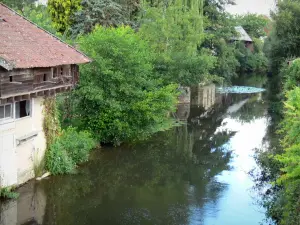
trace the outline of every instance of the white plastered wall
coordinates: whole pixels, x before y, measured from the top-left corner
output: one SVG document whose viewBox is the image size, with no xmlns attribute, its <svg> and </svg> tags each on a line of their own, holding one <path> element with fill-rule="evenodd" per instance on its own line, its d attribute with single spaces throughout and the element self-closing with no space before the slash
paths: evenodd
<svg viewBox="0 0 300 225">
<path fill-rule="evenodd" d="M 43 97 L 31 99 L 31 116 L 14 120 L 5 124 L 0 124 L 0 183 L 0 187 L 22 184 L 35 177 L 34 171 L 34 167 L 41 163 L 45 154 L 46 142 L 43 130 Z M 21 143 L 17 142 L 25 136 L 29 139 Z M 14 140 L 12 144 L 10 140 Z M 5 158 L 9 158 L 9 160 L 5 160 Z M 9 150 L 6 146 L 9 146 Z M 1 144 L 2 139 L 2 146 Z"/>
</svg>

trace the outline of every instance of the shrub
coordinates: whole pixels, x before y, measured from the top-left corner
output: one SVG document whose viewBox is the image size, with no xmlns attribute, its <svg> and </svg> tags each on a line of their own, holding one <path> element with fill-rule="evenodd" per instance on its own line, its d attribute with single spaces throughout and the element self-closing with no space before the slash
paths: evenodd
<svg viewBox="0 0 300 225">
<path fill-rule="evenodd" d="M 46 167 L 51 173 L 55 175 L 60 174 L 66 174 L 71 173 L 75 169 L 77 164 L 82 163 L 87 161 L 91 150 L 96 147 L 96 144 L 89 133 L 85 131 L 78 132 L 73 128 L 68 128 L 61 133 L 63 134 L 54 141 L 54 142 L 49 148 L 46 155 Z"/>
</svg>

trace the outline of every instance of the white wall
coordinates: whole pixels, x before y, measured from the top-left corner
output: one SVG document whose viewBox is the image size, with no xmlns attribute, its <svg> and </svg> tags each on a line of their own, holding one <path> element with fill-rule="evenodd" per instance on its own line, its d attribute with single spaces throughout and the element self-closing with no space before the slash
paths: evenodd
<svg viewBox="0 0 300 225">
<path fill-rule="evenodd" d="M 34 170 L 34 166 L 40 164 L 43 158 L 44 158 L 46 146 L 46 142 L 43 130 L 43 98 L 34 98 L 31 102 L 31 116 L 15 120 L 5 124 L 0 124 L 0 187 L 22 184 L 35 177 Z M 18 145 L 18 140 L 29 135 L 29 137 L 34 134 L 38 135 Z"/>
</svg>

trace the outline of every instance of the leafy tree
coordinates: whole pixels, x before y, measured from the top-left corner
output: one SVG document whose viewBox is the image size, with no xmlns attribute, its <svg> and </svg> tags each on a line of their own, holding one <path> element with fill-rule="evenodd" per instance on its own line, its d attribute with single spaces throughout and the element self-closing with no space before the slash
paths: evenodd
<svg viewBox="0 0 300 225">
<path fill-rule="evenodd" d="M 98 27 L 91 34 L 80 39 L 80 46 L 94 61 L 87 65 L 81 66 L 81 74 L 80 85 L 78 91 L 79 101 L 79 111 L 82 121 L 81 126 L 89 130 L 102 142 L 118 144 L 125 141 L 130 141 L 145 138 L 158 131 L 167 128 L 171 125 L 167 115 L 173 110 L 176 102 L 176 89 L 177 85 L 162 86 L 160 81 L 154 78 L 153 63 L 153 55 L 145 41 L 141 40 L 139 36 L 129 27 L 110 28 Z"/>
<path fill-rule="evenodd" d="M 300 50 L 298 47 L 300 44 L 299 30 L 300 18 L 300 0 L 282 0 L 277 3 L 277 10 L 272 13 L 273 25 L 273 31 L 270 36 L 266 41 L 268 48 L 267 55 L 271 60 L 272 66 L 272 70 L 275 74 L 279 73 L 281 65 L 288 59 L 293 58 L 300 57 Z"/>
<path fill-rule="evenodd" d="M 237 58 L 238 51 L 236 47 L 235 43 L 229 43 L 229 41 L 235 34 L 234 24 L 234 20 L 231 15 L 226 12 L 225 9 L 226 5 L 234 3 L 232 1 L 214 0 L 204 0 L 204 14 L 206 17 L 205 26 L 206 36 L 205 40 L 200 47 L 203 47 L 209 49 L 213 52 L 213 55 L 217 57 L 217 62 L 213 71 L 213 73 L 220 77 L 224 78 L 225 82 L 230 83 L 232 78 L 237 76 L 237 72 L 240 65 Z"/>
<path fill-rule="evenodd" d="M 139 32 L 142 38 L 148 41 L 155 52 L 155 68 L 159 75 L 167 83 L 175 82 L 184 85 L 196 84 L 202 81 L 213 80 L 210 74 L 210 70 L 214 67 L 215 59 L 210 52 L 203 49 L 198 48 L 203 41 L 205 35 L 203 31 L 204 21 L 202 14 L 203 6 L 203 2 L 196 0 L 190 2 L 190 6 L 185 6 L 183 1 L 179 0 L 169 5 L 161 4 L 157 7 L 147 7 L 143 15 Z"/>
<path fill-rule="evenodd" d="M 60 36 L 57 32 L 53 25 L 50 14 L 49 13 L 46 6 L 40 5 L 36 6 L 27 6 L 23 8 L 23 16 L 25 17 L 42 28 L 53 34 Z"/>
<path fill-rule="evenodd" d="M 64 33 L 72 24 L 72 18 L 75 13 L 81 9 L 81 0 L 48 0 L 48 7 L 54 26 L 59 32 Z"/>
<path fill-rule="evenodd" d="M 126 24 L 124 13 L 124 10 L 121 5 L 120 5 L 114 1 L 110 0 L 83 0 L 81 4 L 82 9 L 74 14 L 74 22 L 72 26 L 71 32 L 73 36 L 77 36 L 79 34 L 85 34 L 89 33 L 93 30 L 96 25 L 101 25 L 107 27 L 116 27 L 122 24 Z"/>
<path fill-rule="evenodd" d="M 9 7 L 15 9 L 15 10 L 19 10 L 22 11 L 24 7 L 28 6 L 33 5 L 36 0 L 0 0 L 1 3 L 3 3 Z"/>
<path fill-rule="evenodd" d="M 258 38 L 266 36 L 266 34 L 265 30 L 270 22 L 270 20 L 264 16 L 263 15 L 253 14 L 247 14 L 242 16 L 238 16 L 234 19 L 236 19 L 236 23 L 238 26 L 242 26 L 249 35 L 253 38 Z"/>
</svg>

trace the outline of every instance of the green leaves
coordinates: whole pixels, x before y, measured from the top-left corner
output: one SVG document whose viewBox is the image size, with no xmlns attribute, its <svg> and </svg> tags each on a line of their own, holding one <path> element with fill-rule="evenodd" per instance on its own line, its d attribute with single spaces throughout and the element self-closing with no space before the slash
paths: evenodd
<svg viewBox="0 0 300 225">
<path fill-rule="evenodd" d="M 176 85 L 164 86 L 154 73 L 153 64 L 154 55 L 151 51 L 147 43 L 140 38 L 130 27 L 109 28 L 97 27 L 89 36 L 84 36 L 79 40 L 81 48 L 93 59 L 92 63 L 82 66 L 81 71 L 80 85 L 77 91 L 79 98 L 78 112 L 80 115 L 82 128 L 91 131 L 100 142 L 119 144 L 123 142 L 143 139 L 160 130 L 162 125 L 169 121 L 169 128 L 172 124 L 168 118 L 168 113 L 173 110 L 176 103 Z"/>
<path fill-rule="evenodd" d="M 56 140 L 51 145 L 46 153 L 46 169 L 50 171 L 53 175 L 63 174 L 67 174 L 73 172 L 76 167 L 76 165 L 84 162 L 88 161 L 90 151 L 97 146 L 90 133 L 83 131 L 77 132 L 74 128 L 70 127 L 62 132 L 62 135 L 56 138 Z"/>
<path fill-rule="evenodd" d="M 251 37 L 252 38 L 258 38 L 263 37 L 267 35 L 265 31 L 268 27 L 268 23 L 269 25 L 271 22 L 268 18 L 262 15 L 254 14 L 249 14 L 251 13 L 241 16 L 237 16 L 235 19 L 238 26 L 242 26 L 245 30 Z"/>
<path fill-rule="evenodd" d="M 79 34 L 87 34 L 91 32 L 95 27 L 97 25 L 108 27 L 116 27 L 116 26 L 130 23 L 126 20 L 125 13 L 125 9 L 119 4 L 111 0 L 83 0 L 81 4 L 82 5 L 82 9 L 74 14 L 74 22 L 71 28 L 72 35 L 76 37 Z"/>
<path fill-rule="evenodd" d="M 48 9 L 55 27 L 58 32 L 64 33 L 72 24 L 72 16 L 73 16 L 75 12 L 79 11 L 81 8 L 81 0 L 48 0 Z"/>
<path fill-rule="evenodd" d="M 209 51 L 201 50 L 199 48 L 205 37 L 204 31 L 203 2 L 200 0 L 191 1 L 187 6 L 184 1 L 178 0 L 167 5 L 162 3 L 155 7 L 147 6 L 141 20 L 142 24 L 139 33 L 142 38 L 148 41 L 155 54 L 155 69 L 166 84 L 174 82 L 183 85 L 193 85 L 204 81 L 210 79 L 210 73 L 215 63 L 215 59 Z"/>
</svg>

